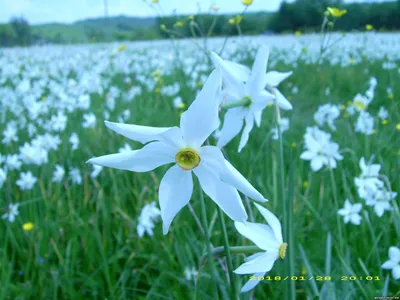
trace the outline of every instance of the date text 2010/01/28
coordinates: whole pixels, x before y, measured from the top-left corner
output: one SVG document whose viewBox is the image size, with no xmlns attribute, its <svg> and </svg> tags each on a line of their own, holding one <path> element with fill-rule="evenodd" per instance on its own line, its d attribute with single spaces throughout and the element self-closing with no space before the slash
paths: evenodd
<svg viewBox="0 0 400 300">
<path fill-rule="evenodd" d="M 333 280 L 331 276 L 250 276 L 250 280 L 256 280 L 263 281 L 261 280 L 274 281 L 283 281 L 287 280 L 304 281 L 309 280 L 324 281 L 328 281 L 335 280 L 335 277 Z M 348 280 L 352 281 L 356 280 L 360 280 L 371 281 L 381 280 L 379 276 L 358 276 L 352 275 L 354 276 L 341 276 L 337 280 L 345 281 Z"/>
</svg>

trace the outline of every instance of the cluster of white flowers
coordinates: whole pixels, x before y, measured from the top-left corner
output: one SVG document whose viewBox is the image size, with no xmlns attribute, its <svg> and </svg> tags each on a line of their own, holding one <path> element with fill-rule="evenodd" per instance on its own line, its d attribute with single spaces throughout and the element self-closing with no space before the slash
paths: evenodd
<svg viewBox="0 0 400 300">
<path fill-rule="evenodd" d="M 357 188 L 358 194 L 361 199 L 365 200 L 367 206 L 372 206 L 375 212 L 378 217 L 382 217 L 385 211 L 390 211 L 391 209 L 390 201 L 394 199 L 397 195 L 397 193 L 388 190 L 383 180 L 383 176 L 379 174 L 381 167 L 379 164 L 367 164 L 363 156 L 360 160 L 359 165 L 361 169 L 361 175 L 355 178 L 355 184 Z"/>
</svg>

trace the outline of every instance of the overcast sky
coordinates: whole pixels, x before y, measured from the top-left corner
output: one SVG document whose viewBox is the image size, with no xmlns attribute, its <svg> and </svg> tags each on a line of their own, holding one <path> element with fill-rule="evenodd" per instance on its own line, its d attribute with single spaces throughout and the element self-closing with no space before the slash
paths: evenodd
<svg viewBox="0 0 400 300">
<path fill-rule="evenodd" d="M 104 16 L 104 0 L 18 0 L 0 0 L 0 23 L 8 22 L 12 16 L 23 16 L 32 24 L 36 24 L 52 22 L 56 22 L 71 23 L 77 20 Z M 199 5 L 202 12 L 206 12 L 213 3 L 220 8 L 220 13 L 234 13 L 241 12 L 244 7 L 240 0 L 159 0 L 159 3 L 162 8 L 164 14 L 171 14 L 176 8 L 176 12 L 180 14 L 194 14 L 199 11 Z M 111 16 L 123 15 L 134 16 L 154 16 L 158 14 L 151 8 L 142 0 L 108 0 L 108 14 Z M 254 0 L 252 6 L 250 6 L 249 11 L 276 11 L 279 7 L 281 0 Z M 350 0 L 345 2 L 355 2 Z M 146 1 L 151 3 L 151 0 Z"/>
</svg>

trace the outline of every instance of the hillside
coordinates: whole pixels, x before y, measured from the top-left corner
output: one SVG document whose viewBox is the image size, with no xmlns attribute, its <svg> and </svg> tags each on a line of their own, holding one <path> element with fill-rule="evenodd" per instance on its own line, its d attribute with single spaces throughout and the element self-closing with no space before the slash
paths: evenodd
<svg viewBox="0 0 400 300">
<path fill-rule="evenodd" d="M 131 39 L 133 33 L 155 27 L 156 22 L 156 18 L 146 18 L 122 16 L 116 16 L 118 17 L 98 18 L 88 19 L 75 22 L 71 24 L 55 23 L 36 25 L 32 25 L 32 31 L 34 35 L 38 36 L 44 40 L 52 41 L 53 42 L 82 43 L 96 40 L 97 39 L 105 40 L 126 39 Z"/>
</svg>

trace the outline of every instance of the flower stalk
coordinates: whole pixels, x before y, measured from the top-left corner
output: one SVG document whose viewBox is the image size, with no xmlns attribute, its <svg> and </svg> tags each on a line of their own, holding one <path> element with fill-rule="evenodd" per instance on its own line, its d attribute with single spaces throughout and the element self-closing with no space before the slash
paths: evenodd
<svg viewBox="0 0 400 300">
<path fill-rule="evenodd" d="M 202 218 L 205 237 L 206 248 L 207 252 L 208 262 L 210 266 L 211 270 L 211 277 L 214 283 L 213 286 L 214 299 L 219 299 L 218 295 L 217 284 L 217 271 L 214 264 L 212 251 L 211 246 L 211 242 L 208 228 L 208 224 L 206 208 L 203 192 L 200 186 L 199 185 L 200 197 L 201 214 Z"/>
<path fill-rule="evenodd" d="M 224 244 L 223 248 L 224 248 L 227 264 L 228 270 L 231 289 L 231 293 L 232 299 L 238 299 L 236 283 L 235 278 L 233 272 L 233 268 L 231 255 L 230 251 L 228 238 L 227 231 L 226 227 L 222 210 L 218 207 L 217 209 L 221 227 L 221 230 L 223 234 Z"/>
<path fill-rule="evenodd" d="M 221 109 L 225 109 L 226 110 L 237 107 L 244 106 L 249 106 L 251 103 L 251 99 L 248 97 L 246 97 L 238 101 L 236 101 L 229 103 L 223 104 L 221 105 Z"/>
</svg>

